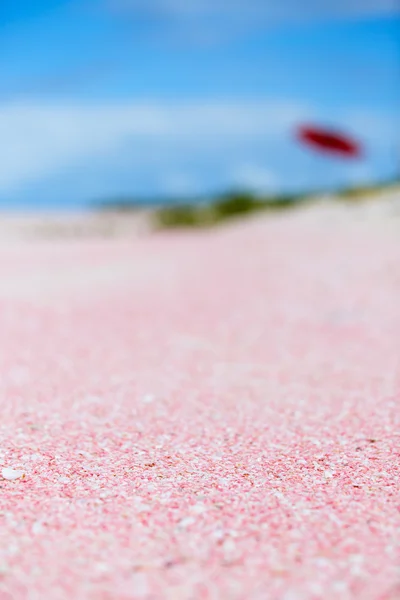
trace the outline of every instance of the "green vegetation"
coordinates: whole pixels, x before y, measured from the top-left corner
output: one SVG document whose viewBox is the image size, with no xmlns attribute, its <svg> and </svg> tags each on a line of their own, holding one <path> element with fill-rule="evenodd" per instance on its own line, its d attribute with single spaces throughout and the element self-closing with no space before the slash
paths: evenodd
<svg viewBox="0 0 400 600">
<path fill-rule="evenodd" d="M 101 210 L 106 210 L 122 212 L 129 212 L 138 210 L 142 208 L 152 209 L 153 224 L 159 229 L 182 228 L 202 228 L 216 226 L 229 220 L 250 215 L 259 212 L 275 212 L 291 209 L 320 196 L 317 192 L 311 195 L 300 194 L 269 196 L 261 197 L 247 191 L 236 190 L 215 197 L 207 202 L 191 199 L 178 203 L 172 199 L 166 200 L 162 203 L 154 201 L 143 201 L 127 198 L 110 200 L 96 205 Z M 396 187 L 400 182 L 390 181 L 368 186 L 348 188 L 336 191 L 332 194 L 341 201 L 350 202 L 366 199 L 381 191 Z"/>
<path fill-rule="evenodd" d="M 214 212 L 216 220 L 222 220 L 229 217 L 253 212 L 261 209 L 263 205 L 263 201 L 248 192 L 232 192 L 224 195 L 214 203 Z"/>
<path fill-rule="evenodd" d="M 195 205 L 175 205 L 177 206 L 163 207 L 155 211 L 155 216 L 156 224 L 163 228 L 183 227 L 186 228 L 196 227 L 207 224 L 207 219 L 201 208 Z"/>
<path fill-rule="evenodd" d="M 263 211 L 274 211 L 287 209 L 293 207 L 301 197 L 294 196 L 282 196 L 261 198 L 248 192 L 233 192 L 224 194 L 207 204 L 192 203 L 192 204 L 165 206 L 155 211 L 154 218 L 156 226 L 163 228 L 182 228 L 205 227 L 216 226 L 225 221 Z"/>
<path fill-rule="evenodd" d="M 399 189 L 399 181 L 395 180 L 391 180 L 389 181 L 384 181 L 375 183 L 370 185 L 360 186 L 356 186 L 340 190 L 335 194 L 340 200 L 347 201 L 353 201 L 364 200 L 374 196 L 380 192 L 386 191 L 392 189 Z"/>
</svg>

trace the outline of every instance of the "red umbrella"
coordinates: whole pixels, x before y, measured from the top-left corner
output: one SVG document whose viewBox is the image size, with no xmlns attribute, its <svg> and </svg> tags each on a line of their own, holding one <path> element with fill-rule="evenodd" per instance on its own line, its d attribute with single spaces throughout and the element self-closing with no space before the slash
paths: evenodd
<svg viewBox="0 0 400 600">
<path fill-rule="evenodd" d="M 361 154 L 361 148 L 357 141 L 345 134 L 335 131 L 313 126 L 303 125 L 297 131 L 297 138 L 303 143 L 321 152 L 334 154 L 346 158 L 358 158 Z"/>
</svg>

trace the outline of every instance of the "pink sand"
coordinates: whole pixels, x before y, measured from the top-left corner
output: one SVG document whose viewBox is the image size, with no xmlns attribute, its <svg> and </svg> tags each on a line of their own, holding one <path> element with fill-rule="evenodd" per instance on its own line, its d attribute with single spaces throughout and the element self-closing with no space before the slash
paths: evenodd
<svg viewBox="0 0 400 600">
<path fill-rule="evenodd" d="M 0 250 L 0 399 L 0 468 L 21 469 L 26 475 L 13 482 L 0 478 L 0 600 L 158 600 L 391 600 L 400 599 L 400 232 L 351 220 L 346 226 L 333 220 L 296 215 L 256 221 L 202 234 L 157 235 L 131 242 L 57 242 L 18 246 Z"/>
</svg>

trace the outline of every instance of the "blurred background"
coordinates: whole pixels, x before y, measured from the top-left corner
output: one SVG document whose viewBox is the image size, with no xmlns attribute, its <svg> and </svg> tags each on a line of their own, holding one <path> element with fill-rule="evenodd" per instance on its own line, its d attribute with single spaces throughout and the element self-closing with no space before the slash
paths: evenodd
<svg viewBox="0 0 400 600">
<path fill-rule="evenodd" d="M 242 189 L 257 196 L 275 196 L 394 181 L 399 176 L 400 19 L 396 0 L 139 0 L 0 0 L 0 209 L 5 210 L 74 210 L 110 203 L 150 204 L 177 201 L 191 202 Z M 350 161 L 317 153 L 299 142 L 295 130 L 303 123 L 337 129 L 356 139 L 363 149 L 362 156 Z"/>
</svg>

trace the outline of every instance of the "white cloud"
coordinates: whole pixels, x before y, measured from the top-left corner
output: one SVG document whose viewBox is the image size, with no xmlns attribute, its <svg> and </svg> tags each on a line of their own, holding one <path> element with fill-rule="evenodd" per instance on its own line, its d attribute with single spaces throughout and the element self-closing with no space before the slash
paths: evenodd
<svg viewBox="0 0 400 600">
<path fill-rule="evenodd" d="M 7 192 L 73 167 L 81 166 L 93 157 L 106 155 L 125 143 L 128 139 L 137 138 L 138 144 L 155 143 L 156 147 L 162 143 L 173 144 L 182 154 L 194 148 L 211 149 L 216 146 L 238 145 L 243 141 L 282 137 L 299 119 L 306 118 L 310 113 L 308 108 L 297 103 L 265 101 L 241 103 L 227 102 L 172 104 L 151 104 L 77 105 L 14 103 L 0 105 L 0 192 Z"/>
<path fill-rule="evenodd" d="M 156 40 L 176 44 L 205 46 L 219 44 L 250 31 L 284 26 L 290 24 L 318 23 L 331 20 L 354 19 L 399 14 L 399 0 L 225 0 L 102 0 L 110 15 L 124 20 L 125 25 L 130 23 L 136 35 L 139 26 L 141 33 L 153 31 Z"/>
<path fill-rule="evenodd" d="M 359 16 L 396 13 L 399 9 L 397 0 L 281 0 L 277 2 L 273 0 L 129 0 L 105 0 L 107 6 L 117 13 L 139 15 L 146 15 L 149 19 L 160 20 L 164 19 L 175 20 L 183 20 L 209 18 L 223 18 L 229 20 L 261 20 L 265 23 L 274 23 L 287 21 L 336 17 Z"/>
<path fill-rule="evenodd" d="M 266 100 L 262 102 L 210 102 L 91 104 L 0 103 L 0 195 L 18 192 L 37 182 L 52 181 L 60 174 L 73 173 L 72 186 L 79 180 L 86 182 L 91 177 L 105 187 L 110 178 L 129 173 L 137 182 L 151 179 L 151 184 L 168 193 L 197 193 L 197 185 L 205 185 L 201 173 L 207 172 L 215 185 L 236 184 L 262 191 L 269 191 L 282 182 L 276 182 L 274 172 L 282 174 L 277 164 L 287 164 L 284 169 L 295 168 L 300 155 L 290 143 L 295 125 L 304 120 L 324 124 L 323 112 L 298 102 Z M 365 163 L 388 162 L 389 146 L 395 139 L 395 129 L 390 115 L 376 111 L 342 111 L 338 108 L 329 121 L 353 132 L 366 146 Z M 95 193 L 102 192 L 99 184 Z M 223 173 L 229 175 L 227 182 Z M 272 173 L 265 161 L 271 166 Z"/>
<path fill-rule="evenodd" d="M 398 139 L 397 131 L 398 127 L 398 118 L 397 114 L 392 114 L 388 113 L 383 117 L 381 112 L 363 109 L 353 110 L 343 115 L 343 124 L 352 132 L 359 132 L 363 139 L 367 141 L 372 141 L 374 145 L 387 146 Z"/>
<path fill-rule="evenodd" d="M 263 166 L 252 164 L 244 164 L 235 170 L 233 177 L 234 182 L 237 186 L 246 188 L 253 192 L 262 194 L 265 193 L 270 193 L 277 189 L 278 183 L 276 176 L 271 170 Z"/>
<path fill-rule="evenodd" d="M 375 174 L 373 170 L 370 165 L 366 164 L 361 165 L 353 166 L 347 171 L 346 175 L 347 175 L 346 179 L 349 186 L 353 186 L 363 185 L 374 179 Z"/>
<path fill-rule="evenodd" d="M 182 172 L 171 172 L 161 177 L 161 187 L 166 195 L 188 196 L 200 194 L 202 190 L 202 185 L 190 174 Z"/>
</svg>

